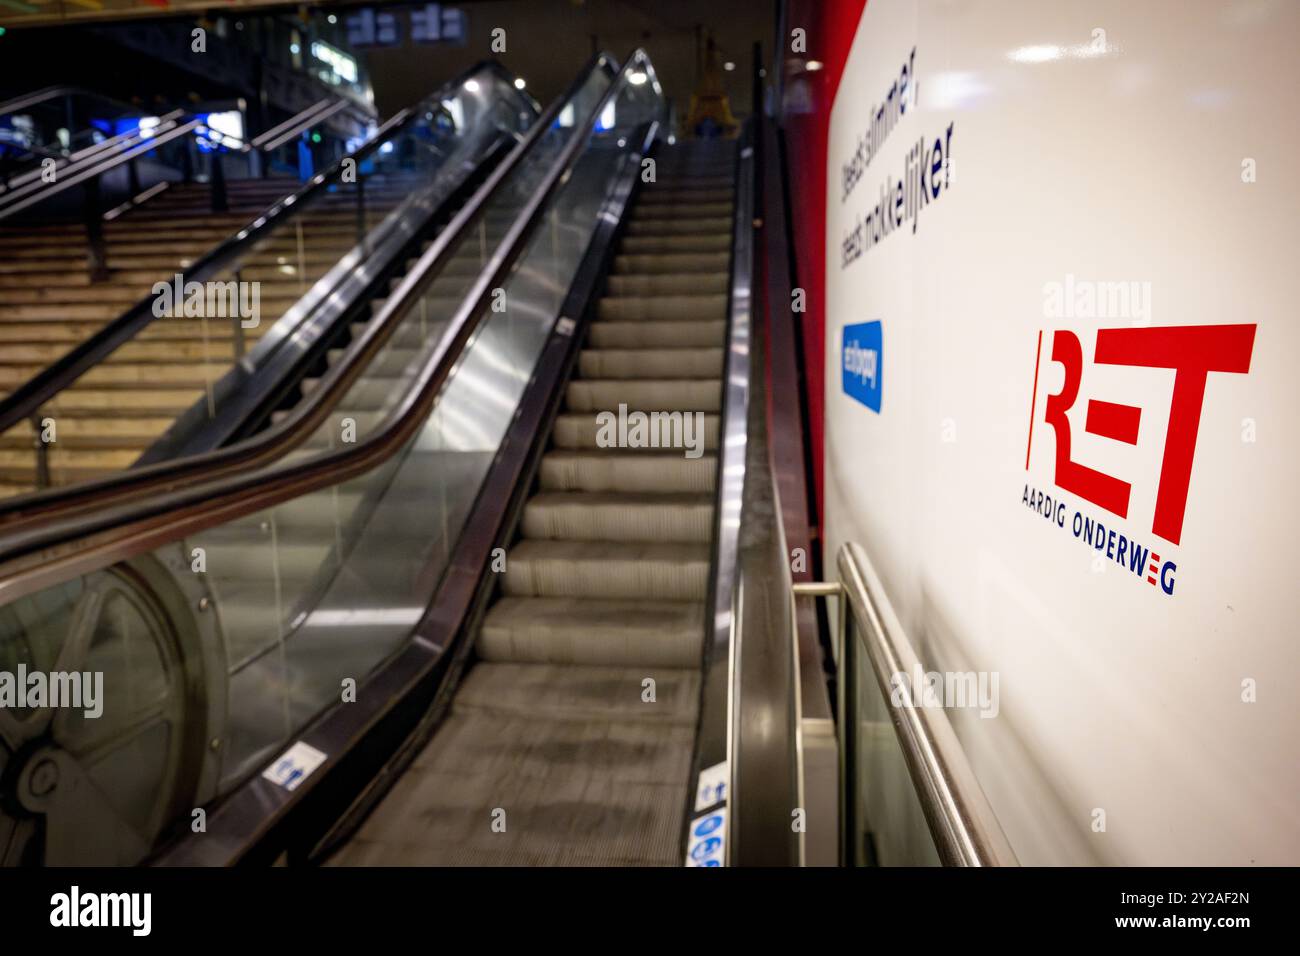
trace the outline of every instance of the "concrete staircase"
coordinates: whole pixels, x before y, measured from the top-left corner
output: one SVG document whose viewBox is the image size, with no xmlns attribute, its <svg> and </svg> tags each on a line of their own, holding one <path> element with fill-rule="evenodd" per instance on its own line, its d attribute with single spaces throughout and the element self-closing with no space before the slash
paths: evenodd
<svg viewBox="0 0 1300 956">
<path fill-rule="evenodd" d="M 86 268 L 84 229 L 80 223 L 0 224 L 0 395 L 8 393 L 149 294 L 155 282 L 169 280 L 301 184 L 291 179 L 229 181 L 229 212 L 212 214 L 206 185 L 176 185 L 105 225 L 109 280 L 92 283 Z M 234 323 L 227 319 L 162 318 L 59 396 L 43 412 L 57 421 L 57 441 L 49 447 L 52 485 L 65 485 L 125 469 L 187 408 L 204 397 L 206 386 L 220 378 L 235 360 Z M 355 201 L 350 193 L 326 197 L 301 216 L 302 243 L 292 223 L 266 239 L 242 269 L 241 279 L 260 282 L 261 325 L 243 331 L 247 349 L 357 241 Z M 0 497 L 32 490 L 36 483 L 33 428 L 25 423 L 0 436 Z M 366 203 L 370 228 L 407 196 L 409 182 L 367 183 Z"/>
</svg>

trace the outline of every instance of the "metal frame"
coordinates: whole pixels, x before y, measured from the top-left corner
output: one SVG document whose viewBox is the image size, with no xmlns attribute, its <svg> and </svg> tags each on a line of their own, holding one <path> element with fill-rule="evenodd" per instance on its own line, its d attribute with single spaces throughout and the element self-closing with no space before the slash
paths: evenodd
<svg viewBox="0 0 1300 956">
<path fill-rule="evenodd" d="M 917 706 L 908 694 L 900 705 L 889 708 L 905 761 L 941 861 L 949 866 L 1013 866 L 1019 863 L 943 709 Z M 899 621 L 864 548 L 850 541 L 841 548 L 837 557 L 839 582 L 794 585 L 795 596 L 838 596 L 841 600 L 841 642 L 839 658 L 839 726 L 841 753 L 841 863 L 853 865 L 857 827 L 855 798 L 857 725 L 857 653 L 865 650 L 881 693 L 890 700 L 892 675 L 917 671 L 920 661 Z"/>
</svg>

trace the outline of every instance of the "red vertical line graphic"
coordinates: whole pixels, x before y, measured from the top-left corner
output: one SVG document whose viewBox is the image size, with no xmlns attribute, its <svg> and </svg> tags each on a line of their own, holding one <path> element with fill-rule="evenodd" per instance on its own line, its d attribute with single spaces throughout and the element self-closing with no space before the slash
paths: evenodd
<svg viewBox="0 0 1300 956">
<path fill-rule="evenodd" d="M 1040 329 L 1038 333 L 1033 390 L 1031 394 L 1031 411 L 1026 456 L 1025 469 L 1029 470 L 1030 454 L 1032 446 L 1032 437 L 1036 404 L 1036 396 L 1041 354 L 1042 330 Z"/>
</svg>

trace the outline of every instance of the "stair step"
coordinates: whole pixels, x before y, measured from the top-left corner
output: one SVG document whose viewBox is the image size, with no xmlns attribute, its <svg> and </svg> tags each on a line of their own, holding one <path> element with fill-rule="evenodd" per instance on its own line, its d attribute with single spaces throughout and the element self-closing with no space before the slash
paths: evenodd
<svg viewBox="0 0 1300 956">
<path fill-rule="evenodd" d="M 619 441 L 616 407 L 608 412 L 568 412 L 556 416 L 553 438 L 557 448 L 576 450 L 607 449 L 634 452 L 676 451 L 685 457 L 698 458 L 703 453 L 716 451 L 718 445 L 720 416 L 714 413 L 647 411 L 644 427 L 640 430 L 630 419 L 627 428 L 627 445 L 613 444 Z M 628 414 L 641 410 L 629 406 Z M 660 403 L 672 397 L 666 395 L 660 397 Z"/>
<path fill-rule="evenodd" d="M 680 201 L 682 202 L 663 202 L 636 206 L 631 215 L 629 222 L 646 223 L 666 220 L 683 221 L 701 219 L 731 219 L 733 212 L 733 205 L 730 201 L 704 202 Z"/>
<path fill-rule="evenodd" d="M 486 614 L 475 649 L 481 658 L 489 662 L 527 662 L 557 665 L 699 668 L 704 634 L 704 606 L 702 601 L 664 600 L 638 600 L 506 597 L 498 601 Z"/>
<path fill-rule="evenodd" d="M 718 235 L 731 235 L 733 224 L 730 218 L 724 216 L 714 217 L 633 220 L 628 223 L 626 234 L 630 236 Z"/>
<path fill-rule="evenodd" d="M 709 273 L 726 273 L 730 264 L 730 252 L 684 253 L 620 254 L 615 257 L 614 270 L 616 274 Z"/>
<path fill-rule="evenodd" d="M 717 457 L 707 453 L 696 459 L 689 459 L 676 450 L 665 452 L 640 451 L 630 452 L 606 449 L 591 451 L 556 449 L 545 454 L 541 462 L 540 481 L 542 489 L 550 491 L 653 493 L 692 492 L 713 494 L 716 485 Z"/>
<path fill-rule="evenodd" d="M 702 347 L 698 348 L 636 349 L 584 349 L 579 355 L 579 370 L 582 377 L 593 379 L 664 379 L 669 377 L 707 379 L 720 379 L 723 368 L 723 349 Z"/>
<path fill-rule="evenodd" d="M 716 294 L 725 296 L 729 286 L 729 276 L 724 272 L 712 273 L 623 275 L 610 275 L 607 281 L 606 295 L 613 298 L 641 296 L 701 296 Z M 624 252 L 633 252 L 624 243 Z"/>
<path fill-rule="evenodd" d="M 543 491 L 533 496 L 526 505 L 521 526 L 523 536 L 534 539 L 646 542 L 693 542 L 708 543 L 712 537 L 714 503 L 711 496 L 698 494 L 553 492 Z"/>
<path fill-rule="evenodd" d="M 588 344 L 597 349 L 689 349 L 699 347 L 720 347 L 726 336 L 726 322 L 720 319 L 715 321 L 660 321 L 652 320 L 595 322 L 591 325 L 588 336 Z"/>
<path fill-rule="evenodd" d="M 709 545 L 690 543 L 631 543 L 622 542 L 522 540 L 507 554 L 504 590 L 507 595 L 517 596 L 702 601 L 706 595 L 710 557 Z"/>
<path fill-rule="evenodd" d="M 598 305 L 597 318 L 601 320 L 631 321 L 636 320 L 651 320 L 664 322 L 714 320 L 725 319 L 727 314 L 727 296 L 723 294 L 707 294 L 703 295 L 661 295 L 607 296 L 600 298 Z"/>
<path fill-rule="evenodd" d="M 722 391 L 720 381 L 696 379 L 628 380 L 594 380 L 572 379 L 566 387 L 566 405 L 570 411 L 617 411 L 620 404 L 626 404 L 630 410 L 646 411 L 701 411 L 707 413 L 720 413 Z"/>
<path fill-rule="evenodd" d="M 516 714 L 535 720 L 591 720 L 642 721 L 680 725 L 694 731 L 701 681 L 697 670 L 658 667 L 649 675 L 644 667 L 564 666 L 496 662 L 475 664 L 458 688 L 453 708 L 460 713 Z M 655 681 L 654 701 L 646 701 L 644 681 L 649 676 Z"/>
</svg>

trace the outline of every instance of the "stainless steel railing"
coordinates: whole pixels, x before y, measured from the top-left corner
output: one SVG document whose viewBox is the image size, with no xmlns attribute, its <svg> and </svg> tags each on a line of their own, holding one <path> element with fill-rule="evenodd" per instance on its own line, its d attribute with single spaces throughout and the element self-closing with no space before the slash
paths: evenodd
<svg viewBox="0 0 1300 956">
<path fill-rule="evenodd" d="M 913 693 L 899 693 L 896 675 L 911 675 L 921 671 L 918 657 L 896 615 L 864 548 L 852 542 L 843 545 L 837 556 L 838 582 L 795 584 L 796 596 L 840 597 L 840 642 L 837 664 L 839 695 L 838 722 L 841 759 L 840 803 L 841 823 L 841 862 L 852 866 L 859 859 L 861 838 L 872 823 L 863 819 L 859 789 L 864 781 L 858 758 L 864 711 L 874 691 L 861 685 L 860 668 L 863 653 L 890 719 L 902 757 L 939 861 L 950 866 L 1018 866 L 1018 861 L 942 707 L 918 705 Z"/>
</svg>

